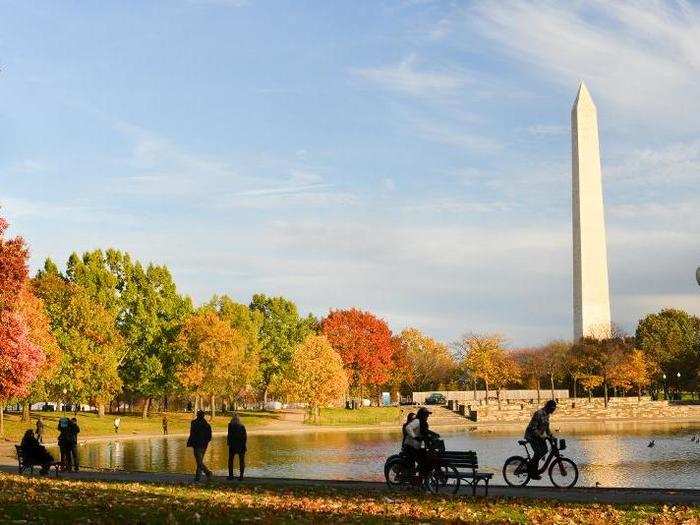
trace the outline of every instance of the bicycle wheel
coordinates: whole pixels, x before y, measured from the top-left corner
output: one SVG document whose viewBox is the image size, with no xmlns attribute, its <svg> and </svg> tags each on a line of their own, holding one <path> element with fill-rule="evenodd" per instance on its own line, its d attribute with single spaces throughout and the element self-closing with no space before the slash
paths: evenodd
<svg viewBox="0 0 700 525">
<path fill-rule="evenodd" d="M 530 478 L 527 467 L 527 459 L 520 456 L 512 456 L 505 461 L 502 471 L 503 477 L 507 484 L 512 487 L 520 487 L 524 486 L 529 482 Z"/>
<path fill-rule="evenodd" d="M 385 473 L 386 484 L 393 488 L 408 484 L 413 474 L 412 470 L 403 459 L 398 457 L 390 459 L 386 462 L 384 469 Z"/>
<path fill-rule="evenodd" d="M 570 488 L 574 486 L 578 479 L 578 470 L 576 464 L 568 458 L 561 457 L 555 459 L 550 466 L 549 471 L 549 476 L 553 485 L 560 488 Z"/>
<path fill-rule="evenodd" d="M 458 492 L 460 485 L 460 479 L 458 470 L 454 466 L 448 465 L 441 465 L 434 468 L 428 481 L 429 488 L 432 493 L 451 494 L 455 494 Z"/>
</svg>

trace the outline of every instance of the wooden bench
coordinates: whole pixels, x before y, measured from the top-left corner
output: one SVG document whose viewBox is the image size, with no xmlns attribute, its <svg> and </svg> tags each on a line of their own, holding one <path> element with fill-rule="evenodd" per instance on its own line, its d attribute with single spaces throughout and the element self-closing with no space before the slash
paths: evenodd
<svg viewBox="0 0 700 525">
<path fill-rule="evenodd" d="M 476 490 L 479 482 L 483 482 L 485 489 L 485 496 L 488 496 L 488 487 L 493 474 L 478 471 L 478 461 L 476 452 L 472 451 L 446 451 L 439 453 L 439 457 L 441 464 L 455 468 L 460 480 L 471 486 L 472 490 L 472 495 L 476 495 Z M 453 475 L 448 472 L 448 476 Z"/>
<path fill-rule="evenodd" d="M 18 463 L 18 470 L 21 475 L 25 470 L 29 469 L 31 474 L 35 473 L 34 472 L 34 467 L 41 467 L 42 465 L 30 463 L 26 462 L 24 456 L 22 447 L 19 445 L 15 445 L 15 447 Z M 55 470 L 55 476 L 58 477 L 59 475 L 59 470 L 62 465 L 60 461 L 58 462 L 53 462 L 49 465 L 49 469 L 54 468 Z"/>
</svg>

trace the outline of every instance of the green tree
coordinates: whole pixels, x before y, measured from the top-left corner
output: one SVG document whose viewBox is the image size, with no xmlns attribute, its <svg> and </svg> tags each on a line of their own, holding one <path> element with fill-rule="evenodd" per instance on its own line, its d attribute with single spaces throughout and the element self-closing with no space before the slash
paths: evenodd
<svg viewBox="0 0 700 525">
<path fill-rule="evenodd" d="M 68 259 L 66 275 L 69 280 L 83 287 L 96 302 L 115 314 L 116 325 L 124 339 L 127 351 L 119 371 L 128 397 L 143 397 L 143 417 L 147 417 L 148 411 L 153 398 L 163 396 L 165 401 L 178 385 L 174 372 L 179 363 L 179 356 L 173 350 L 174 342 L 184 319 L 193 310 L 190 299 L 179 294 L 169 271 L 166 266 L 150 264 L 146 266 L 137 261 L 133 261 L 128 253 L 113 249 L 105 251 L 97 250 L 85 253 L 80 257 L 74 253 Z"/>
<path fill-rule="evenodd" d="M 309 334 L 313 333 L 317 321 L 311 316 L 300 318 L 296 305 L 291 301 L 282 297 L 268 297 L 263 294 L 254 294 L 249 309 L 262 315 L 262 324 L 259 331 L 260 349 L 260 378 L 263 391 L 263 401 L 267 403 L 269 385 L 272 381 L 286 366 L 290 362 L 295 346 L 303 341 Z"/>
<path fill-rule="evenodd" d="M 636 330 L 635 339 L 636 347 L 643 351 L 651 362 L 658 363 L 660 371 L 669 378 L 676 378 L 678 373 L 681 372 L 680 385 L 689 388 L 697 388 L 697 378 L 700 371 L 700 319 L 684 311 L 676 309 L 665 309 L 657 313 L 648 315 L 639 322 Z"/>
</svg>

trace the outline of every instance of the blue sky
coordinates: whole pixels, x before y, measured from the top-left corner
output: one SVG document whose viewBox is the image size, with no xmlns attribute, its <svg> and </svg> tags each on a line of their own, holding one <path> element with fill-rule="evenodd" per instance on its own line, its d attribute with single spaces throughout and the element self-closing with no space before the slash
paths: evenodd
<svg viewBox="0 0 700 525">
<path fill-rule="evenodd" d="M 378 313 L 396 330 L 412 325 L 448 343 L 467 331 L 503 333 L 513 346 L 537 344 L 556 337 L 571 338 L 570 110 L 580 79 L 585 80 L 599 109 L 613 318 L 630 331 L 640 316 L 670 305 L 700 313 L 700 293 L 693 279 L 699 253 L 700 95 L 700 7 L 681 3 L 548 3 L 399 1 L 395 2 L 266 2 L 254 0 L 172 0 L 165 2 L 0 2 L 0 204 L 13 229 L 30 242 L 34 269 L 48 256 L 64 262 L 71 251 L 113 246 L 170 267 L 181 290 L 199 302 L 222 292 L 246 303 L 255 291 L 295 298 L 301 310 L 323 316 L 329 308 L 355 306 Z"/>
</svg>

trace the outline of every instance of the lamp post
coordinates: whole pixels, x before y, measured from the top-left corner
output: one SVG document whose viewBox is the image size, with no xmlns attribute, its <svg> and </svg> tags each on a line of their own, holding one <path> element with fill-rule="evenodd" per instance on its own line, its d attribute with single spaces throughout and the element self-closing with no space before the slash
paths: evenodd
<svg viewBox="0 0 700 525">
<path fill-rule="evenodd" d="M 65 388 L 64 387 L 62 391 L 63 395 L 63 400 L 64 404 L 62 408 L 62 411 L 65 411 L 65 409 L 67 402 L 67 396 L 66 398 L 67 393 L 67 389 Z"/>
<path fill-rule="evenodd" d="M 663 381 L 664 395 L 664 399 L 667 400 L 668 400 L 667 390 L 667 386 L 666 381 L 667 377 L 665 373 L 662 375 Z"/>
<path fill-rule="evenodd" d="M 680 387 L 680 381 L 681 375 L 680 371 L 676 373 L 677 381 L 677 393 L 680 401 L 681 394 L 680 393 L 681 388 Z"/>
</svg>

